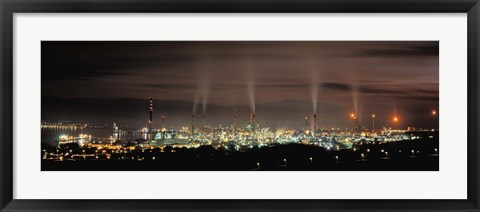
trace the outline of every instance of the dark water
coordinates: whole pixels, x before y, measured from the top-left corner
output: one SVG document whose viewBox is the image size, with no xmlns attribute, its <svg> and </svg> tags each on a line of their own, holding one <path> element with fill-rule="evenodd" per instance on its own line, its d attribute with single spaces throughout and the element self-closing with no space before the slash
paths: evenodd
<svg viewBox="0 0 480 212">
<path fill-rule="evenodd" d="M 133 140 L 137 139 L 146 138 L 146 133 L 138 132 L 133 130 L 131 131 L 124 131 L 118 134 L 119 135 L 114 135 L 113 129 L 105 128 L 81 128 L 42 128 L 41 133 L 41 142 L 51 145 L 56 145 L 55 140 L 59 140 L 59 137 L 63 135 L 77 137 L 81 134 L 86 134 L 91 135 L 93 141 L 104 141 L 108 140 L 112 138 L 117 138 L 114 140 Z"/>
</svg>

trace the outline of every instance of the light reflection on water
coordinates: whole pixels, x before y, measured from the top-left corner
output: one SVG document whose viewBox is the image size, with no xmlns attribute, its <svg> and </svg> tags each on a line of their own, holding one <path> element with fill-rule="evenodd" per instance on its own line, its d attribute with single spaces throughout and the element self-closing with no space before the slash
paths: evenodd
<svg viewBox="0 0 480 212">
<path fill-rule="evenodd" d="M 59 140 L 59 137 L 63 135 L 68 136 L 78 137 L 82 134 L 92 135 L 92 141 L 108 141 L 112 139 L 112 138 L 116 138 L 120 140 L 125 140 L 127 141 L 139 139 L 146 139 L 147 133 L 143 132 L 139 132 L 135 130 L 129 131 L 122 131 L 116 135 L 114 134 L 113 129 L 105 128 L 46 128 L 41 128 L 41 142 L 52 145 L 56 145 L 55 140 Z"/>
</svg>

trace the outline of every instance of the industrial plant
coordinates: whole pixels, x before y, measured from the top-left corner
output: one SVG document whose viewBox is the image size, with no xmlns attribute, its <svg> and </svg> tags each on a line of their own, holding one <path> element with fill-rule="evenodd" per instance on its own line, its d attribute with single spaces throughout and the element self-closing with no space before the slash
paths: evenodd
<svg viewBox="0 0 480 212">
<path fill-rule="evenodd" d="M 237 121 L 237 114 L 232 114 L 232 122 L 230 126 L 217 126 L 207 123 L 207 115 L 203 112 L 201 126 L 195 126 L 195 114 L 192 114 L 191 126 L 185 126 L 180 129 L 172 129 L 165 126 L 166 115 L 157 115 L 161 121 L 161 128 L 153 128 L 155 114 L 153 110 L 153 99 L 151 96 L 148 100 L 148 119 L 144 128 L 132 131 L 122 130 L 114 121 L 111 130 L 111 136 L 107 138 L 97 138 L 93 135 L 81 134 L 77 136 L 69 135 L 61 135 L 57 141 L 56 148 L 48 150 L 42 149 L 43 160 L 56 161 L 99 160 L 126 160 L 133 161 L 156 160 L 155 155 L 148 158 L 139 155 L 131 157 L 131 153 L 140 151 L 142 153 L 155 151 L 162 152 L 167 150 L 200 148 L 208 146 L 214 149 L 229 152 L 247 152 L 253 149 L 270 148 L 275 146 L 292 144 L 303 145 L 324 149 L 328 151 L 337 152 L 343 151 L 358 152 L 358 160 L 363 161 L 374 155 L 369 148 L 365 149 L 366 146 L 380 146 L 391 143 L 395 144 L 404 141 L 429 143 L 430 149 L 427 153 L 431 156 L 438 156 L 438 129 L 416 129 L 411 127 L 407 129 L 375 128 L 375 114 L 372 114 L 372 128 L 368 129 L 360 125 L 357 115 L 351 113 L 350 117 L 353 124 L 351 128 L 333 128 L 327 129 L 318 127 L 316 114 L 304 117 L 305 121 L 304 129 L 272 129 L 268 126 L 263 126 L 255 121 L 256 115 L 253 110 L 248 114 L 249 121 L 239 125 Z M 390 160 L 390 156 L 401 153 L 402 149 L 390 155 L 388 150 L 381 149 L 380 156 L 376 152 L 375 156 Z M 405 153 L 412 157 L 420 155 L 420 149 L 404 149 Z M 71 126 L 60 126 L 44 123 L 41 128 L 64 127 L 73 127 Z M 342 161 L 338 154 L 333 157 L 338 164 Z M 76 128 L 83 129 L 83 125 L 72 125 Z M 397 122 L 399 117 L 394 117 L 392 122 Z M 432 110 L 432 116 L 436 116 L 437 112 Z"/>
<path fill-rule="evenodd" d="M 42 171 L 256 171 L 374 171 L 396 170 L 413 171 L 439 170 L 439 100 L 438 41 L 143 41 L 42 41 L 41 162 Z"/>
</svg>

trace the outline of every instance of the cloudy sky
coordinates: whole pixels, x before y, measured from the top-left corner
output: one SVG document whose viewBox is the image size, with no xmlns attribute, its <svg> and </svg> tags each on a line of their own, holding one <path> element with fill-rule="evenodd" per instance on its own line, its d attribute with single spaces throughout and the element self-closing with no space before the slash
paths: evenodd
<svg viewBox="0 0 480 212">
<path fill-rule="evenodd" d="M 349 123 L 343 119 L 346 113 L 355 112 L 364 117 L 374 113 L 385 116 L 384 125 L 388 125 L 388 118 L 394 114 L 402 116 L 404 126 L 431 125 L 431 120 L 427 120 L 430 110 L 438 110 L 439 86 L 438 53 L 439 43 L 435 41 L 343 42 L 321 41 L 262 41 L 254 42 L 248 41 L 188 42 L 154 41 L 108 42 L 48 41 L 42 43 L 42 98 L 49 99 L 56 98 L 66 100 L 90 99 L 101 103 L 106 100 L 130 98 L 145 99 L 151 96 L 158 101 L 186 101 L 192 105 L 189 112 L 201 113 L 205 109 L 206 113 L 213 113 L 208 105 L 230 108 L 234 106 L 262 107 L 261 105 L 278 104 L 276 108 L 281 107 L 281 102 L 285 101 L 309 104 L 309 109 L 299 107 L 298 116 L 305 116 L 299 114 L 311 114 L 315 108 L 325 115 L 325 122 L 337 128 Z M 53 106 L 49 104 L 42 104 L 42 112 L 45 117 L 63 118 L 51 114 L 46 109 Z M 265 113 L 265 122 L 269 122 L 267 107 Z M 292 112 L 290 107 L 286 107 L 284 112 Z"/>
</svg>

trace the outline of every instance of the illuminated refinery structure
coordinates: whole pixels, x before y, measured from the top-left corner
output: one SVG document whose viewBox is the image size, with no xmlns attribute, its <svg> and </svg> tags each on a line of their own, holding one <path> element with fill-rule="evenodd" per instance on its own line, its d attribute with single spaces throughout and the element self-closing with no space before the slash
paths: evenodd
<svg viewBox="0 0 480 212">
<path fill-rule="evenodd" d="M 135 131 L 124 131 L 113 121 L 113 134 L 106 139 L 83 133 L 76 135 L 63 134 L 59 136 L 55 151 L 42 150 L 42 159 L 47 160 L 54 160 L 58 161 L 82 159 L 87 160 L 107 160 L 114 156 L 117 160 L 144 160 L 143 156 L 131 157 L 132 152 L 142 152 L 155 150 L 163 152 L 165 147 L 178 148 L 197 148 L 203 146 L 210 146 L 216 149 L 230 151 L 247 151 L 248 149 L 294 143 L 321 147 L 328 151 L 348 150 L 354 152 L 358 151 L 358 145 L 371 145 L 408 140 L 427 139 L 432 139 L 431 134 L 426 139 L 413 132 L 419 130 L 412 127 L 402 130 L 396 128 L 401 119 L 396 114 L 391 118 L 394 128 L 375 128 L 376 115 L 372 113 L 372 129 L 365 129 L 360 126 L 358 116 L 352 112 L 349 117 L 354 123 L 353 128 L 319 128 L 317 124 L 317 114 L 313 113 L 313 122 L 309 127 L 308 116 L 304 117 L 305 129 L 271 129 L 267 126 L 263 126 L 255 121 L 256 113 L 250 109 L 248 120 L 243 126 L 237 123 L 238 115 L 235 109 L 233 116 L 233 124 L 229 126 L 223 126 L 214 127 L 206 124 L 206 114 L 202 112 L 202 128 L 195 129 L 195 114 L 192 114 L 191 127 L 185 126 L 178 129 L 169 128 L 165 123 L 166 116 L 162 115 L 161 128 L 157 129 L 153 128 L 153 99 L 149 97 L 148 119 L 147 126 Z M 108 125 L 96 125 L 64 123 L 52 123 L 42 122 L 42 129 L 71 129 L 98 128 L 104 128 Z M 438 112 L 434 110 L 431 114 L 435 122 Z M 366 153 L 361 153 L 361 160 L 365 160 L 365 154 L 370 153 L 368 148 Z M 438 147 L 435 147 L 435 154 L 438 154 Z M 423 131 L 435 131 L 430 128 Z M 381 152 L 387 157 L 388 152 Z M 415 150 L 412 155 L 419 154 Z M 337 155 L 335 159 L 338 163 L 339 159 Z"/>
<path fill-rule="evenodd" d="M 152 140 L 152 133 L 153 117 L 153 100 L 151 96 L 149 99 L 149 113 L 148 130 L 148 139 L 151 140 Z"/>
<path fill-rule="evenodd" d="M 292 143 L 297 143 L 322 147 L 328 150 L 350 149 L 355 152 L 355 144 L 379 144 L 407 140 L 423 139 L 409 132 L 417 130 L 410 127 L 405 130 L 386 128 L 375 129 L 375 121 L 376 115 L 372 113 L 372 130 L 360 128 L 358 116 L 351 112 L 350 117 L 354 122 L 353 128 L 349 129 L 332 128 L 326 129 L 317 127 L 317 114 L 313 113 L 313 122 L 309 128 L 308 116 L 304 116 L 305 129 L 271 129 L 267 126 L 263 126 L 255 121 L 256 114 L 253 110 L 249 111 L 249 121 L 240 127 L 237 122 L 238 117 L 235 111 L 233 115 L 233 122 L 231 126 L 223 126 L 213 127 L 206 123 L 206 114 L 202 113 L 202 128 L 195 129 L 195 113 L 191 117 L 191 127 L 184 126 L 179 129 L 170 129 L 165 124 L 166 115 L 161 116 L 162 121 L 160 129 L 153 129 L 153 99 L 149 97 L 149 118 L 146 127 L 133 132 L 121 130 L 117 124 L 113 121 L 113 135 L 107 138 L 99 138 L 84 133 L 77 136 L 67 135 L 61 135 L 58 140 L 57 148 L 72 145 L 97 149 L 94 153 L 79 153 L 69 156 L 86 158 L 98 156 L 98 151 L 108 150 L 118 152 L 136 149 L 141 149 L 164 148 L 168 146 L 173 147 L 196 148 L 203 146 L 211 146 L 218 149 L 224 149 L 228 151 L 245 151 L 252 148 Z M 399 118 L 396 114 L 392 120 L 395 127 L 399 124 Z M 52 128 L 53 124 L 42 123 L 42 128 Z M 436 121 L 437 112 L 433 110 L 432 115 Z M 136 139 L 127 136 L 128 132 L 132 134 Z M 69 127 L 77 127 L 82 125 L 74 125 L 70 124 Z M 44 156 L 48 159 L 55 153 Z"/>
</svg>

